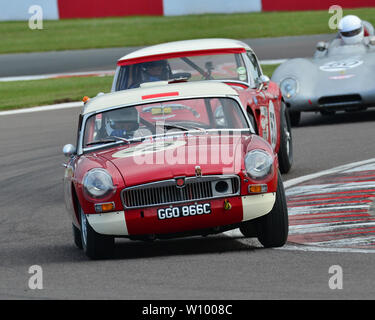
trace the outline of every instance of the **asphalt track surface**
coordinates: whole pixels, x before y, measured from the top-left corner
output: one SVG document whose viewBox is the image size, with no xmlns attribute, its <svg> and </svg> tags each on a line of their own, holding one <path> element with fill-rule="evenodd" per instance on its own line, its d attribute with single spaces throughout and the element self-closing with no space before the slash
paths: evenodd
<svg viewBox="0 0 375 320">
<path fill-rule="evenodd" d="M 152 299 L 222 299 L 226 300 L 263 299 L 375 299 L 374 254 L 346 252 L 317 252 L 262 248 L 255 239 L 231 238 L 223 235 L 151 242 L 138 242 L 122 239 L 116 240 L 116 250 L 114 259 L 103 261 L 90 261 L 73 244 L 70 222 L 65 211 L 62 184 L 64 169 L 61 165 L 65 160 L 61 152 L 63 144 L 75 142 L 78 108 L 0 116 L 0 183 L 1 187 L 0 198 L 0 299 Z M 375 110 L 360 113 L 342 113 L 330 118 L 315 114 L 303 114 L 300 126 L 293 129 L 295 163 L 290 173 L 282 176 L 287 180 L 352 162 L 374 158 L 375 143 L 374 132 Z M 30 290 L 28 283 L 31 276 L 28 272 L 31 265 L 40 265 L 43 270 L 43 289 Z M 334 265 L 342 266 L 343 273 L 343 289 L 331 290 L 328 284 L 330 277 L 329 268 Z"/>
<path fill-rule="evenodd" d="M 45 52 L 10 54 L 4 54 L 0 55 L 0 77 L 4 77 L 72 72 L 107 70 L 115 69 L 117 60 L 126 54 L 138 48 L 134 47 L 125 47 L 123 48 L 115 48 L 65 51 L 53 52 Z M 280 59 L 296 57 L 302 57 L 311 55 L 318 41 L 331 39 L 332 35 L 313 35 L 311 36 L 296 36 L 275 38 L 253 39 L 247 39 L 243 40 L 253 48 L 259 59 Z"/>
</svg>

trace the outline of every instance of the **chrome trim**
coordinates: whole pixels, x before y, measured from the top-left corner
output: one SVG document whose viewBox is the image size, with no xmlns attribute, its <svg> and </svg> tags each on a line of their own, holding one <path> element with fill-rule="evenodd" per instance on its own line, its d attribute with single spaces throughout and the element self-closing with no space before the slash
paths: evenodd
<svg viewBox="0 0 375 320">
<path fill-rule="evenodd" d="M 66 144 L 63 148 L 63 150 L 62 150 L 65 157 L 69 157 L 68 158 L 72 156 L 76 153 L 76 147 L 74 145 L 70 144 Z"/>
<path fill-rule="evenodd" d="M 250 71 L 250 69 L 254 67 L 248 56 L 248 54 L 254 55 L 256 59 L 256 61 L 261 72 L 262 75 L 263 73 L 263 71 L 259 62 L 259 60 L 254 51 L 250 48 L 251 49 L 246 49 L 246 52 L 242 53 L 243 59 L 245 63 L 247 72 L 248 80 L 248 81 L 247 85 L 252 89 L 257 89 L 256 83 L 256 79 L 254 79 L 253 75 Z"/>
<path fill-rule="evenodd" d="M 119 76 L 119 72 L 121 67 L 119 66 L 117 66 L 115 70 L 115 72 L 111 88 L 111 91 L 109 92 L 116 92 L 117 81 Z"/>
<path fill-rule="evenodd" d="M 208 175 L 199 177 L 193 176 L 185 178 L 185 188 L 178 188 L 176 185 L 176 179 L 171 179 L 153 182 L 129 187 L 126 188 L 121 191 L 121 199 L 125 209 L 133 209 L 160 206 L 191 202 L 195 201 L 208 200 L 226 197 L 230 197 L 240 195 L 241 185 L 240 177 L 237 175 Z M 236 185 L 232 185 L 232 193 L 215 196 L 213 195 L 211 182 L 226 179 L 235 179 L 237 183 Z M 144 190 L 140 193 L 142 205 L 127 206 L 125 196 L 126 198 L 125 192 L 133 190 Z M 195 198 L 178 201 L 174 200 L 173 198 L 183 197 L 182 192 L 186 189 L 188 185 L 192 185 L 190 191 L 195 194 L 201 195 L 202 194 L 211 194 L 209 197 Z M 137 201 L 134 193 L 129 192 L 128 196 L 131 202 L 133 203 Z M 171 194 L 164 193 L 167 191 L 166 187 L 172 187 L 175 186 Z M 206 182 L 210 183 L 210 187 L 199 184 L 201 182 Z M 145 204 L 149 198 L 153 203 L 151 204 Z M 156 203 L 157 199 L 162 199 L 162 202 Z"/>
</svg>

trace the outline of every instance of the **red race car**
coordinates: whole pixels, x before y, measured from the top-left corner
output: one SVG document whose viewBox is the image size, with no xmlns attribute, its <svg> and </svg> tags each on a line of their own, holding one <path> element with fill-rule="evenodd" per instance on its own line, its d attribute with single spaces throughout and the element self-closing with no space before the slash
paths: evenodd
<svg viewBox="0 0 375 320">
<path fill-rule="evenodd" d="M 173 81 L 179 81 L 186 80 L 190 81 L 207 80 L 223 82 L 240 89 L 239 93 L 240 99 L 257 134 L 267 140 L 278 155 L 281 173 L 287 173 L 291 168 L 293 161 L 293 150 L 291 126 L 288 112 L 278 85 L 263 74 L 256 55 L 248 45 L 240 41 L 229 39 L 199 39 L 173 42 L 147 47 L 128 54 L 118 60 L 117 67 L 111 91 L 116 91 L 139 87 L 141 83 L 164 80 Z"/>
<path fill-rule="evenodd" d="M 144 84 L 140 88 L 106 94 L 94 98 L 86 103 L 79 119 L 77 146 L 66 145 L 63 150 L 68 159 L 64 179 L 65 201 L 72 220 L 74 241 L 91 258 L 103 258 L 113 254 L 115 237 L 125 237 L 136 240 L 145 240 L 193 235 L 205 235 L 222 232 L 239 227 L 244 236 L 256 236 L 265 247 L 275 247 L 284 245 L 288 232 L 288 216 L 283 185 L 280 175 L 277 156 L 268 142 L 256 134 L 241 102 L 239 91 L 221 82 L 203 81 L 198 82 L 170 84 L 157 82 Z"/>
</svg>

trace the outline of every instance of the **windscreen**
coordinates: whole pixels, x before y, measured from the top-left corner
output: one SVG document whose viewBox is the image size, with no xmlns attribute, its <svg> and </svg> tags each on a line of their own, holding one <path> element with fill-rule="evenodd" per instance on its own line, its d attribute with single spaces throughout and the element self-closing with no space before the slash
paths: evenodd
<svg viewBox="0 0 375 320">
<path fill-rule="evenodd" d="M 215 55 L 207 55 L 191 56 L 160 60 L 122 66 L 120 69 L 116 85 L 116 91 L 140 87 L 141 83 L 156 81 L 161 81 L 179 79 L 186 79 L 190 81 L 209 80 L 223 80 L 247 82 L 247 73 L 241 54 L 217 54 Z"/>
<path fill-rule="evenodd" d="M 249 130 L 248 124 L 241 108 L 237 101 L 231 98 L 196 98 L 190 99 L 158 102 L 120 108 L 107 111 L 90 116 L 85 123 L 83 146 L 85 148 L 98 144 L 111 142 L 115 138 L 125 139 L 130 141 L 148 137 L 170 134 L 192 134 L 195 132 L 226 131 L 233 130 Z"/>
</svg>

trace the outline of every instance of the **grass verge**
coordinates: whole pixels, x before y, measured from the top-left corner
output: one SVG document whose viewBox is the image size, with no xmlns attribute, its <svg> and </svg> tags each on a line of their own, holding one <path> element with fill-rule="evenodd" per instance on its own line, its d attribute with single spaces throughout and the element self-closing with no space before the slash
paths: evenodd
<svg viewBox="0 0 375 320">
<path fill-rule="evenodd" d="M 110 92 L 113 76 L 106 76 L 104 77 L 78 77 L 72 78 L 50 79 L 24 81 L 4 82 L 0 83 L 0 110 L 6 110 L 53 104 L 75 101 L 80 101 L 85 95 L 93 97 L 99 92 Z"/>
<path fill-rule="evenodd" d="M 35 80 L 25 81 L 4 82 L 0 83 L 0 111 L 53 104 L 75 101 L 79 101 L 86 95 L 91 97 L 95 96 L 98 92 L 109 92 L 113 81 L 113 76 L 106 76 L 102 77 L 79 77 L 52 79 Z M 275 68 L 279 65 L 262 65 L 263 73 L 271 77 Z"/>
<path fill-rule="evenodd" d="M 333 32 L 328 26 L 328 21 L 331 16 L 328 11 L 278 12 L 265 12 L 234 14 L 215 14 L 157 17 L 126 17 L 82 19 L 72 19 L 53 21 L 44 21 L 43 30 L 29 30 L 27 21 L 0 22 L 0 28 L 1 40 L 0 53 L 33 52 L 42 51 L 135 46 L 149 45 L 169 41 L 213 37 L 222 37 L 239 39 L 265 37 L 273 37 L 293 35 L 323 34 Z M 375 8 L 366 8 L 362 9 L 345 9 L 343 14 L 355 14 L 375 24 Z"/>
</svg>

